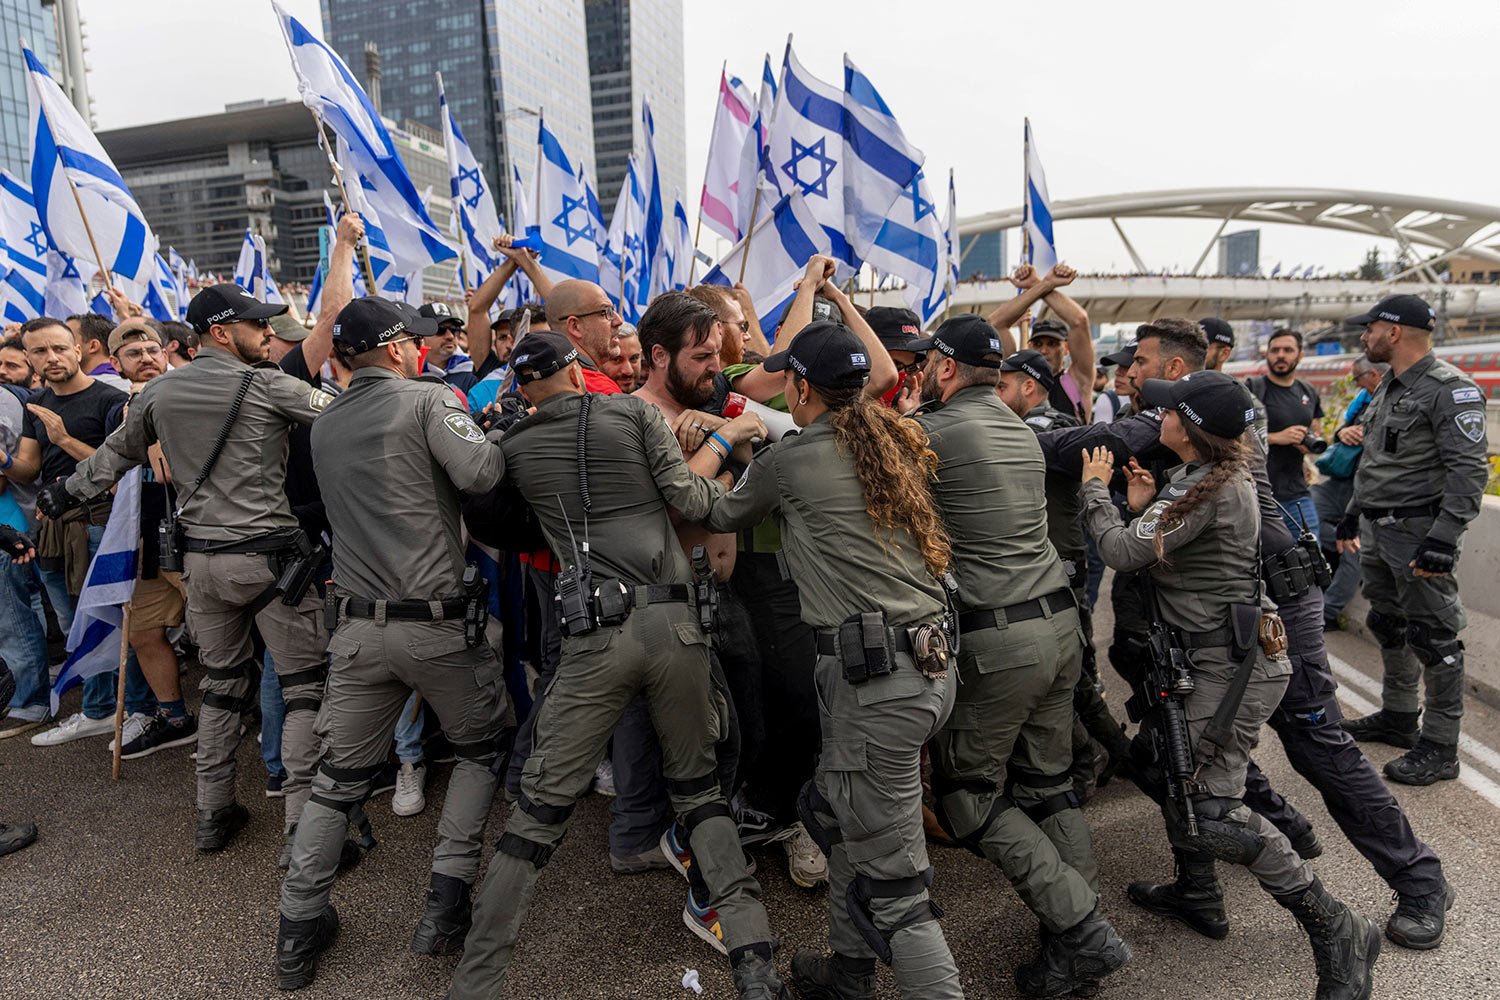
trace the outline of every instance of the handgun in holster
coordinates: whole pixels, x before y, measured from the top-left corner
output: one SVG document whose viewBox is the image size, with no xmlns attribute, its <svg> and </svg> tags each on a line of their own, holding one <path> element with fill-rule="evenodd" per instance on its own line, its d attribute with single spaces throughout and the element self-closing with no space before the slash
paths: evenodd
<svg viewBox="0 0 1500 1000">
<path fill-rule="evenodd" d="M 694 545 L 691 555 L 697 609 L 700 626 L 706 635 L 712 635 L 715 631 L 719 605 L 719 596 L 717 582 L 705 545 Z"/>
<path fill-rule="evenodd" d="M 276 586 L 284 605 L 295 607 L 301 604 L 317 579 L 319 571 L 327 558 L 328 550 L 320 543 L 314 543 L 303 529 L 297 529 L 291 537 L 288 548 L 281 555 L 281 570 Z"/>
<path fill-rule="evenodd" d="M 472 564 L 467 566 L 462 577 L 465 598 L 464 617 L 464 631 L 466 644 L 470 649 L 484 644 L 488 620 L 488 603 L 490 583 L 489 579 L 480 573 L 477 566 Z"/>
</svg>

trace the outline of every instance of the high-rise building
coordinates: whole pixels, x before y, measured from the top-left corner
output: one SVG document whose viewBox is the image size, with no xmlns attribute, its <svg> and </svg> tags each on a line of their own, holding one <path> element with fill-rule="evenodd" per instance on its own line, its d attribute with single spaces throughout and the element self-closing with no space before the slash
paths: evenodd
<svg viewBox="0 0 1500 1000">
<path fill-rule="evenodd" d="M 1218 239 L 1219 274 L 1229 276 L 1248 276 L 1255 275 L 1259 269 L 1259 230 L 1247 230 L 1224 235 Z"/>
<path fill-rule="evenodd" d="M 696 207 L 697 189 L 689 190 L 685 161 L 685 124 L 683 58 L 683 0 L 584 0 L 587 21 L 589 66 L 591 77 L 595 161 L 597 170 L 598 195 L 607 214 L 624 180 L 629 153 L 645 148 L 639 110 L 643 99 L 650 100 L 655 128 L 655 147 L 664 200 L 670 201 L 675 191 L 691 212 Z"/>
<path fill-rule="evenodd" d="M 1005 230 L 993 230 L 960 238 L 960 280 L 1001 280 L 1007 273 L 1005 265 L 1006 249 Z"/>
<path fill-rule="evenodd" d="M 20 45 L 23 40 L 28 43 L 54 76 L 61 80 L 54 5 L 40 0 L 0 0 L 0 167 L 28 182 L 30 146 L 27 91 Z"/>
<path fill-rule="evenodd" d="M 593 175 L 594 145 L 584 13 L 581 0 L 474 0 L 462 4 L 447 0 L 320 0 L 325 39 L 344 59 L 373 96 L 378 89 L 382 114 L 397 121 L 408 120 L 441 129 L 435 73 L 441 72 L 449 106 L 481 164 L 503 214 L 510 218 L 510 166 L 513 161 L 529 182 L 534 171 L 537 139 L 537 115 L 542 112 L 569 156 Z M 372 86 L 371 74 L 378 67 L 378 86 Z"/>
</svg>

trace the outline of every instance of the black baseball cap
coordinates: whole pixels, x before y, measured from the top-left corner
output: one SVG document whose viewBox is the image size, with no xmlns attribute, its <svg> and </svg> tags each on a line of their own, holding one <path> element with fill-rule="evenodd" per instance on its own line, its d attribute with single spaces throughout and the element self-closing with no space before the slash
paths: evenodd
<svg viewBox="0 0 1500 1000">
<path fill-rule="evenodd" d="M 1234 377 L 1219 371 L 1204 370 L 1189 374 L 1178 380 L 1147 379 L 1139 385 L 1139 397 L 1142 404 L 1149 408 L 1159 407 L 1175 409 L 1182 417 L 1209 433 L 1224 438 L 1238 438 L 1255 417 L 1254 402 L 1247 389 Z"/>
<path fill-rule="evenodd" d="M 424 304 L 417 311 L 422 317 L 436 321 L 439 330 L 446 324 L 451 323 L 460 329 L 464 324 L 464 320 L 454 313 L 450 306 L 445 302 L 438 301 Z"/>
<path fill-rule="evenodd" d="M 864 318 L 884 347 L 888 350 L 918 351 L 910 345 L 921 336 L 921 324 L 916 314 L 912 310 L 895 307 L 878 306 L 868 309 Z"/>
<path fill-rule="evenodd" d="M 904 349 L 920 352 L 934 350 L 961 363 L 986 368 L 1000 368 L 1002 359 L 1000 335 L 992 325 L 976 314 L 962 314 L 944 321 L 931 337 L 914 341 Z"/>
<path fill-rule="evenodd" d="M 1029 335 L 1029 339 L 1044 338 L 1054 339 L 1065 342 L 1068 338 L 1068 327 L 1064 324 L 1057 320 L 1047 319 L 1034 324 Z"/>
<path fill-rule="evenodd" d="M 1045 390 L 1050 392 L 1056 381 L 1049 364 L 1041 354 L 1033 350 L 1023 349 L 1005 359 L 999 366 L 1002 372 L 1019 372 L 1034 380 Z"/>
<path fill-rule="evenodd" d="M 563 335 L 544 331 L 528 333 L 510 359 L 511 369 L 515 371 L 518 384 L 525 384 L 549 377 L 576 361 L 579 355 L 576 346 Z"/>
<path fill-rule="evenodd" d="M 1229 323 L 1217 317 L 1206 317 L 1198 321 L 1210 344 L 1218 343 L 1232 348 L 1235 343 L 1234 332 Z"/>
<path fill-rule="evenodd" d="M 250 320 L 269 319 L 287 312 L 288 305 L 262 302 L 235 284 L 225 282 L 202 289 L 190 300 L 187 311 L 187 321 L 199 335 L 206 334 L 211 326 Z"/>
<path fill-rule="evenodd" d="M 1381 299 L 1374 307 L 1365 313 L 1347 318 L 1346 324 L 1353 326 L 1366 326 L 1382 320 L 1409 327 L 1431 331 L 1435 326 L 1435 312 L 1427 302 L 1419 296 L 1410 294 L 1394 294 Z"/>
<path fill-rule="evenodd" d="M 347 346 L 355 354 L 363 353 L 404 337 L 431 336 L 436 330 L 436 324 L 429 319 L 421 317 L 413 307 L 374 296 L 355 298 L 338 313 L 333 328 L 333 339 Z"/>
<path fill-rule="evenodd" d="M 1133 363 L 1137 346 L 1135 342 L 1130 342 L 1115 352 L 1104 356 L 1099 359 L 1099 365 L 1104 366 L 1116 365 L 1127 368 Z"/>
<path fill-rule="evenodd" d="M 870 372 L 870 363 L 865 345 L 847 326 L 831 320 L 820 320 L 809 324 L 794 337 L 788 349 L 770 356 L 763 363 L 764 370 L 774 373 L 790 369 L 815 386 L 830 388 L 849 388 L 863 385 Z"/>
</svg>

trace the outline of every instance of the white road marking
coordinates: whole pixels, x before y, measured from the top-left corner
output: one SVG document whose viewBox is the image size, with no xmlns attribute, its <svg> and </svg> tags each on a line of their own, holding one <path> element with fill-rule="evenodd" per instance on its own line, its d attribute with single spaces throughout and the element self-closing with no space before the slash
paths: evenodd
<svg viewBox="0 0 1500 1000">
<path fill-rule="evenodd" d="M 1378 699 L 1381 695 L 1381 685 L 1341 659 L 1329 652 L 1328 659 L 1334 673 L 1340 682 L 1338 697 L 1351 709 L 1361 715 L 1367 715 L 1376 711 L 1378 706 L 1351 689 L 1361 690 Z M 1485 799 L 1493 806 L 1500 810 L 1500 785 L 1475 770 L 1471 759 L 1460 771 L 1458 781 Z M 1500 772 L 1500 754 L 1466 734 L 1460 734 L 1460 751 Z"/>
</svg>

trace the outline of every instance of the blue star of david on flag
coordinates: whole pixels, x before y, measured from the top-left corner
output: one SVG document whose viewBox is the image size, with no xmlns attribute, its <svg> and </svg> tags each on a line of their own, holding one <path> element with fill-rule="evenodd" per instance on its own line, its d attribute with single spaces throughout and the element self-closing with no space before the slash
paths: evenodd
<svg viewBox="0 0 1500 1000">
<path fill-rule="evenodd" d="M 918 222 L 935 212 L 935 204 L 922 198 L 919 187 L 925 175 L 919 170 L 902 194 L 912 201 L 914 222 Z"/>
<path fill-rule="evenodd" d="M 460 196 L 466 205 L 472 209 L 478 206 L 482 193 L 482 181 L 478 167 L 470 169 L 460 165 L 458 171 L 458 179 Z M 464 184 L 472 184 L 472 196 L 465 192 Z"/>
<path fill-rule="evenodd" d="M 51 246 L 42 227 L 35 222 L 29 222 L 30 232 L 25 240 L 33 249 L 37 257 L 43 256 Z"/>
<path fill-rule="evenodd" d="M 63 278 L 81 279 L 81 274 L 77 269 L 73 258 L 63 255 L 64 267 L 62 274 Z"/>
<path fill-rule="evenodd" d="M 562 198 L 563 206 L 562 212 L 552 220 L 552 224 L 562 230 L 566 236 L 568 246 L 581 239 L 592 240 L 587 207 L 585 199 L 572 197 L 564 194 Z M 583 214 L 583 224 L 581 228 L 576 228 L 570 223 L 574 210 L 581 210 Z"/>
<path fill-rule="evenodd" d="M 829 197 L 827 182 L 838 162 L 826 155 L 826 138 L 820 138 L 810 145 L 804 145 L 793 138 L 791 142 L 792 155 L 788 161 L 781 165 L 781 169 L 792 182 L 798 185 L 803 196 L 816 195 L 825 199 Z M 819 175 L 810 181 L 803 181 L 800 166 L 805 161 L 815 164 Z"/>
</svg>

